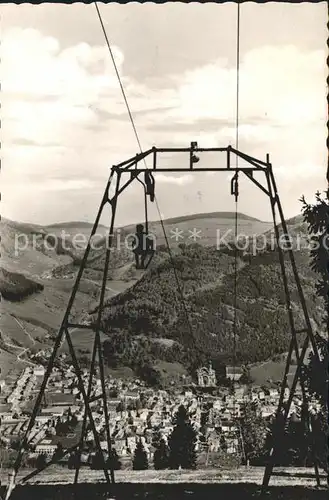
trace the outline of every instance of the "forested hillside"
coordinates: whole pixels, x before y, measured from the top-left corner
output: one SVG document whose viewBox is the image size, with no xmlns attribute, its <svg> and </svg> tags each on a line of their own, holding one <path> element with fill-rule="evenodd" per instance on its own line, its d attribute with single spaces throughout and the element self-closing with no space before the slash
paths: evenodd
<svg viewBox="0 0 329 500">
<path fill-rule="evenodd" d="M 36 292 L 41 291 L 45 288 L 41 283 L 36 282 L 28 278 L 21 274 L 8 271 L 0 267 L 0 293 L 2 297 L 6 300 L 13 301 L 13 302 L 20 301 Z"/>
<path fill-rule="evenodd" d="M 199 353 L 208 358 L 220 358 L 226 362 L 232 362 L 233 345 L 234 293 L 234 254 L 228 250 L 219 251 L 212 247 L 204 247 L 195 245 L 181 245 L 173 251 L 173 263 L 164 250 L 160 252 L 151 269 L 130 289 L 114 298 L 108 303 L 104 313 L 103 329 L 110 335 L 117 331 L 124 332 L 127 344 L 131 338 L 141 335 L 145 338 L 168 338 L 177 341 L 184 349 L 185 357 L 189 363 L 194 362 Z M 238 259 L 237 292 L 237 361 L 241 363 L 261 361 L 287 350 L 290 334 L 285 306 L 285 299 L 277 251 L 273 250 L 252 257 L 239 254 Z M 311 317 L 315 322 L 320 323 L 322 310 L 314 290 L 315 276 L 309 267 L 309 255 L 307 250 L 295 253 L 301 280 Z M 301 322 L 302 315 L 296 290 L 293 286 L 291 290 L 297 328 L 303 326 Z M 182 351 L 175 346 L 167 349 L 166 356 L 173 360 L 182 360 Z M 288 277 L 292 276 L 291 265 L 287 265 Z M 173 268 L 175 267 L 179 283 L 178 288 Z M 185 297 L 182 301 L 179 288 Z"/>
</svg>

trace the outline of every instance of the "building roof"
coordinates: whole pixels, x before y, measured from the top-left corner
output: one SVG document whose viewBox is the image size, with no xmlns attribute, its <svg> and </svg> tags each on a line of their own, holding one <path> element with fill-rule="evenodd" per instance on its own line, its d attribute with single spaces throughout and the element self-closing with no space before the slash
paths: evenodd
<svg viewBox="0 0 329 500">
<path fill-rule="evenodd" d="M 226 373 L 233 374 L 242 374 L 243 372 L 242 368 L 240 367 L 227 366 L 226 369 Z"/>
<path fill-rule="evenodd" d="M 41 414 L 43 415 L 47 414 L 51 415 L 52 414 L 63 413 L 69 409 L 71 407 L 69 406 L 58 405 L 56 406 L 52 406 L 44 408 L 41 410 Z"/>
<path fill-rule="evenodd" d="M 9 404 L 0 404 L 0 413 L 6 413 L 10 412 L 11 408 L 11 405 Z"/>
<path fill-rule="evenodd" d="M 56 406 L 72 404 L 72 405 L 76 404 L 76 399 L 75 395 L 66 393 L 53 393 L 51 392 L 46 394 L 46 399 L 48 404 L 51 405 L 56 405 Z"/>
</svg>

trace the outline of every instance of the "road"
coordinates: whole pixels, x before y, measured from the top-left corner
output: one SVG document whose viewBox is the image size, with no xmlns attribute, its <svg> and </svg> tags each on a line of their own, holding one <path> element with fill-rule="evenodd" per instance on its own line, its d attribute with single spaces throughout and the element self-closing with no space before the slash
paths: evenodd
<svg viewBox="0 0 329 500">
<path fill-rule="evenodd" d="M 15 316 L 11 314 L 11 316 L 16 322 L 20 327 L 22 330 L 28 337 L 31 341 L 33 345 L 37 342 L 35 340 Z M 29 361 L 22 359 L 22 356 L 25 355 L 29 348 L 21 348 L 23 349 L 21 353 L 17 355 L 17 360 L 21 362 L 24 362 L 30 365 L 34 366 L 36 364 Z"/>
<path fill-rule="evenodd" d="M 10 349 L 14 349 L 20 351 L 17 355 L 16 353 L 16 358 L 18 362 L 27 364 L 31 366 L 35 366 L 35 363 L 31 363 L 33 362 L 21 358 L 28 352 L 29 348 L 27 347 L 21 347 L 11 343 L 6 340 L 7 338 L 5 334 L 0 329 L 0 332 L 4 345 Z M 29 337 L 31 339 L 30 335 L 28 334 L 24 328 L 20 325 L 22 329 Z M 18 322 L 16 318 L 15 317 L 11 315 L 14 319 Z M 33 343 L 35 343 L 34 339 L 33 338 Z"/>
<path fill-rule="evenodd" d="M 101 289 L 101 283 L 90 279 L 88 278 L 83 278 L 83 280 L 99 286 Z M 106 285 L 105 289 L 108 291 L 112 292 L 115 296 L 116 295 L 121 292 L 112 288 Z"/>
<path fill-rule="evenodd" d="M 29 348 L 23 348 L 5 341 L 4 338 L 2 331 L 1 333 L 3 340 L 3 342 L 6 347 L 13 348 L 17 350 L 18 350 L 22 351 L 18 354 L 16 356 L 17 361 L 23 363 L 27 364 L 31 366 L 35 366 L 35 363 L 32 362 L 25 359 L 22 359 L 22 355 L 23 356 L 28 352 Z"/>
<path fill-rule="evenodd" d="M 18 319 L 15 315 L 11 314 L 10 315 L 16 322 L 21 328 L 24 333 L 28 336 L 32 343 L 33 344 L 37 343 L 36 342 L 35 340 L 25 328 Z M 35 329 L 34 327 L 34 329 L 33 332 Z"/>
</svg>

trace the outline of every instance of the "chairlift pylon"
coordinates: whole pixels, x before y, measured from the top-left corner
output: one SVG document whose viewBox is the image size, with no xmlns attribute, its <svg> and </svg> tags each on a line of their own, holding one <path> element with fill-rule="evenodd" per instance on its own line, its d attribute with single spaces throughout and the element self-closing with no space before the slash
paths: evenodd
<svg viewBox="0 0 329 500">
<path fill-rule="evenodd" d="M 294 254 L 290 247 L 286 252 L 288 258 L 284 258 L 282 246 L 280 244 L 280 225 L 284 234 L 288 232 L 271 164 L 267 154 L 266 161 L 258 160 L 229 146 L 224 148 L 152 148 L 113 167 L 101 203 L 71 294 L 54 346 L 42 384 L 18 453 L 11 482 L 7 490 L 6 500 L 10 497 L 26 446 L 37 415 L 40 408 L 50 375 L 52 371 L 63 340 L 66 338 L 84 404 L 86 420 L 90 425 L 96 445 L 96 451 L 102 449 L 91 406 L 93 399 L 89 388 L 94 380 L 97 358 L 100 368 L 99 374 L 101 381 L 102 392 L 100 396 L 103 405 L 106 429 L 110 422 L 107 407 L 106 385 L 100 337 L 102 314 L 105 302 L 105 292 L 112 241 L 111 237 L 106 248 L 101 292 L 97 313 L 97 320 L 91 325 L 76 322 L 72 316 L 80 282 L 90 254 L 92 238 L 96 234 L 104 208 L 109 204 L 112 212 L 109 235 L 113 233 L 118 201 L 121 194 L 141 173 L 145 173 L 148 169 L 137 165 L 148 156 L 153 156 L 152 178 L 158 172 L 169 172 L 190 173 L 191 165 L 182 168 L 158 167 L 158 157 L 163 153 L 178 153 L 197 154 L 211 152 L 216 152 L 226 158 L 226 165 L 209 168 L 201 168 L 192 164 L 192 172 L 205 174 L 206 171 L 244 174 L 249 180 L 266 194 L 270 201 L 284 287 L 291 335 L 291 339 L 277 412 L 277 426 L 283 428 L 287 419 L 298 380 L 302 384 L 301 369 L 309 344 L 311 344 L 316 360 L 320 363 L 319 354 L 296 265 Z M 90 329 L 94 334 L 94 344 L 87 391 L 70 333 L 77 328 Z M 280 474 L 273 472 L 277 448 L 280 444 L 278 439 L 273 438 L 273 445 L 263 479 L 263 492 L 267 488 L 271 476 Z M 294 281 L 302 312 L 295 317 L 296 311 L 291 308 L 290 290 L 288 284 L 288 278 Z M 287 402 L 285 400 L 285 389 L 293 352 L 296 356 L 297 366 Z M 112 468 L 109 475 L 106 463 L 102 459 L 102 466 L 110 496 L 114 477 Z M 239 167 L 231 165 L 231 155 L 241 158 L 248 164 Z M 301 352 L 299 352 L 297 333 L 305 333 L 305 338 Z M 251 176 L 254 171 L 265 176 L 265 184 Z M 22 483 L 41 472 L 37 470 L 22 478 Z M 143 182 L 145 199 L 152 194 Z M 315 475 L 318 485 L 320 482 L 318 468 L 316 463 L 315 468 Z M 114 181 L 115 187 L 113 197 L 109 195 L 110 187 Z M 304 326 L 301 330 L 295 329 L 297 323 L 303 322 Z M 107 435 L 108 450 L 111 450 L 111 437 Z M 288 275 L 286 268 L 288 259 L 292 270 Z M 303 390 L 303 399 L 308 405 L 305 392 Z M 123 179 L 133 173 L 123 184 Z M 63 450 L 66 455 L 71 450 Z M 280 219 L 277 223 L 277 213 Z M 85 440 L 85 435 L 80 438 Z M 46 468 L 51 464 L 46 464 Z"/>
</svg>

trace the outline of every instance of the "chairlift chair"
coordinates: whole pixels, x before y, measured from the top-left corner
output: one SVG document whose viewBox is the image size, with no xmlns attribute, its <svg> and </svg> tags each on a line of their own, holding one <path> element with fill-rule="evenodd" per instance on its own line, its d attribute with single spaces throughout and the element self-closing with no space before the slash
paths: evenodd
<svg viewBox="0 0 329 500">
<path fill-rule="evenodd" d="M 137 179 L 142 185 L 144 189 L 144 199 L 145 221 L 145 228 L 143 224 L 136 224 L 135 244 L 133 250 L 135 261 L 136 269 L 141 270 L 146 270 L 152 261 L 155 251 L 153 238 L 149 236 L 148 223 L 147 197 L 149 197 L 151 202 L 154 202 L 155 198 L 155 181 L 152 172 L 146 171 L 144 177 L 144 182 L 137 177 Z"/>
</svg>

